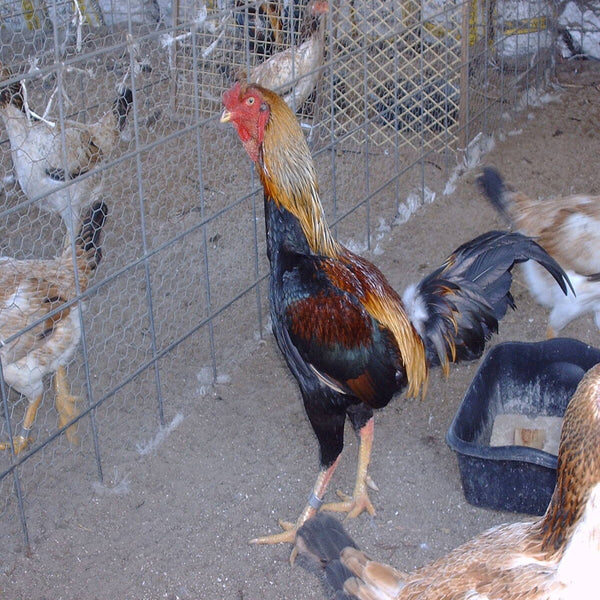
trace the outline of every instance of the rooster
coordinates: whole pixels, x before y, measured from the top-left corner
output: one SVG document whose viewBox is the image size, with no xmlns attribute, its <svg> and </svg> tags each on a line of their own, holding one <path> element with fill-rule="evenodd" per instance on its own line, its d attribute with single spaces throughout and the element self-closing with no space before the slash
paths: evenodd
<svg viewBox="0 0 600 600">
<path fill-rule="evenodd" d="M 596 325 L 600 330 L 600 196 L 579 195 L 541 200 L 532 199 L 520 192 L 511 191 L 504 183 L 498 171 L 489 167 L 484 169 L 478 181 L 482 191 L 496 209 L 510 224 L 513 228 L 527 235 L 534 236 L 543 248 L 565 268 L 574 289 L 574 294 L 562 295 L 550 283 L 545 272 L 533 263 L 524 264 L 524 274 L 532 294 L 540 304 L 551 309 L 548 322 L 547 337 L 553 337 L 572 320 L 587 312 L 594 312 Z"/>
<path fill-rule="evenodd" d="M 66 375 L 65 364 L 72 358 L 81 338 L 79 305 L 75 300 L 87 287 L 90 278 L 101 259 L 100 236 L 107 214 L 105 203 L 96 203 L 91 208 L 75 240 L 76 273 L 74 267 L 71 240 L 67 235 L 62 253 L 52 260 L 0 258 L 0 359 L 5 383 L 30 400 L 20 429 L 11 440 L 16 455 L 26 450 L 32 440 L 30 432 L 43 396 L 43 377 L 54 373 L 55 402 L 59 418 L 59 427 L 63 427 L 77 416 L 77 398 L 70 395 Z M 67 437 L 72 444 L 77 444 L 76 423 L 66 429 Z M 1 442 L 0 450 L 10 449 L 10 442 Z"/>
<path fill-rule="evenodd" d="M 97 168 L 116 146 L 133 99 L 131 90 L 125 88 L 114 102 L 112 110 L 105 113 L 97 122 L 86 124 L 68 120 L 62 128 L 58 126 L 53 127 L 25 112 L 22 84 L 17 81 L 0 88 L 0 113 L 8 134 L 13 163 L 20 186 L 29 200 L 38 199 L 40 209 L 60 214 L 70 235 L 79 220 L 79 211 L 83 205 L 89 206 L 99 199 L 102 183 L 102 174 L 88 176 L 89 172 Z M 0 74 L 5 80 L 11 77 L 10 71 L 4 66 Z"/>
<path fill-rule="evenodd" d="M 441 365 L 446 372 L 450 361 L 469 360 L 481 357 L 486 342 L 513 301 L 510 291 L 512 265 L 532 258 L 544 266 L 566 292 L 567 278 L 558 264 L 535 242 L 518 233 L 490 232 L 459 247 L 441 267 L 407 290 L 404 301 L 374 265 L 337 243 L 324 218 L 314 164 L 297 119 L 279 95 L 257 85 L 238 84 L 224 93 L 221 122 L 232 122 L 260 177 L 264 190 L 268 257 L 270 261 L 270 308 L 275 338 L 300 388 L 306 412 L 319 443 L 321 467 L 311 495 L 296 524 L 282 523 L 285 532 L 252 540 L 256 543 L 294 542 L 295 529 L 322 507 L 324 494 L 341 456 L 345 418 L 349 419 L 360 440 L 358 470 L 353 496 L 322 508 L 347 512 L 352 518 L 365 510 L 375 513 L 367 492 L 369 464 L 373 438 L 373 410 L 386 406 L 394 394 L 406 388 L 412 397 L 425 392 L 430 366 Z"/>
<path fill-rule="evenodd" d="M 545 514 L 540 520 L 500 525 L 478 535 L 439 559 L 410 573 L 403 573 L 390 566 L 372 560 L 359 550 L 338 521 L 332 517 L 320 514 L 306 522 L 298 531 L 297 546 L 310 565 L 316 560 L 319 568 L 323 568 L 329 585 L 334 588 L 336 600 L 374 600 L 463 600 L 467 599 L 524 600 L 593 600 L 597 598 L 597 567 L 600 555 L 600 363 L 588 371 L 579 384 L 567 408 L 564 419 L 559 450 L 556 487 Z"/>
<path fill-rule="evenodd" d="M 298 46 L 294 46 L 273 55 L 265 61 L 251 69 L 247 80 L 265 87 L 277 90 L 283 97 L 286 103 L 294 110 L 298 110 L 313 91 L 320 75 L 320 68 L 323 62 L 325 46 L 325 16 L 329 10 L 328 2 L 321 0 L 311 0 L 306 9 L 306 15 L 301 25 L 300 37 L 303 41 Z"/>
</svg>

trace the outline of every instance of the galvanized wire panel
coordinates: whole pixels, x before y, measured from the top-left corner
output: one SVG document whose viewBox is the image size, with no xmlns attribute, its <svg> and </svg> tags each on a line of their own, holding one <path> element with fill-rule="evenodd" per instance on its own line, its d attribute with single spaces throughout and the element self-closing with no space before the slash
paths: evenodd
<svg viewBox="0 0 600 600">
<path fill-rule="evenodd" d="M 393 3 L 378 0 L 368 3 L 331 2 L 327 30 L 327 87 L 331 89 L 332 98 L 323 103 L 321 118 L 329 119 L 335 137 L 342 138 L 350 134 L 354 142 L 364 142 L 365 135 L 375 144 L 393 143 L 399 130 L 404 142 L 420 148 L 423 143 L 431 146 L 456 128 L 459 99 L 459 69 L 461 48 L 462 4 L 432 1 L 424 3 L 408 2 Z M 191 20 L 190 10 L 182 10 L 177 19 L 193 26 L 179 25 L 165 43 L 169 44 L 176 75 L 177 106 L 189 110 L 195 107 L 193 99 L 197 98 L 201 115 L 218 109 L 222 92 L 236 79 L 252 78 L 252 68 L 280 53 L 290 51 L 293 56 L 302 40 L 298 32 L 309 8 L 305 1 L 293 6 L 286 2 L 243 2 L 239 0 L 231 10 L 217 9 L 197 12 Z M 297 111 L 304 117 L 313 116 L 315 99 L 314 95 Z M 298 79 L 307 73 L 294 73 Z"/>
<path fill-rule="evenodd" d="M 335 3 L 332 18 L 330 53 L 335 59 L 330 75 L 334 89 L 333 102 L 329 105 L 336 137 L 351 136 L 355 143 L 397 144 L 400 131 L 400 142 L 416 148 L 433 147 L 441 140 L 445 143 L 452 142 L 456 129 L 460 93 L 459 72 L 461 45 L 462 3 L 446 2 L 392 2 L 376 1 L 367 3 Z"/>
</svg>

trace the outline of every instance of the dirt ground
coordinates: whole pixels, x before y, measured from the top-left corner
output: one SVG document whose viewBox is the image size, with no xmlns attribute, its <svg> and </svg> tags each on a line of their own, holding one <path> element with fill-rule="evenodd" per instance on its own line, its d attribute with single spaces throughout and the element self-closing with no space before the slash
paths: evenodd
<svg viewBox="0 0 600 600">
<path fill-rule="evenodd" d="M 154 452 L 132 454 L 112 472 L 106 472 L 106 486 L 81 485 L 64 508 L 39 513 L 46 526 L 32 535 L 32 556 L 3 551 L 0 574 L 1 597 L 10 600 L 112 600 L 233 598 L 239 600 L 324 598 L 324 592 L 316 576 L 288 562 L 289 546 L 250 546 L 250 537 L 277 531 L 277 518 L 295 520 L 311 488 L 317 468 L 317 445 L 304 413 L 299 394 L 270 335 L 230 371 L 228 381 L 213 387 L 205 397 L 192 393 L 186 377 L 174 375 L 169 382 L 179 399 L 183 418 Z M 445 434 L 478 364 L 453 366 L 448 380 L 434 371 L 425 401 L 398 398 L 376 415 L 375 446 L 370 474 L 381 490 L 371 494 L 377 510 L 376 517 L 362 516 L 346 524 L 354 539 L 371 554 L 407 571 L 441 555 L 473 535 L 495 524 L 526 517 L 473 507 L 464 500 L 455 456 L 445 443 Z M 503 135 L 482 162 L 498 167 L 509 183 L 539 197 L 580 192 L 600 194 L 598 175 L 600 70 L 595 62 L 581 62 L 560 66 L 555 101 L 525 111 L 505 122 Z M 424 275 L 460 243 L 503 224 L 473 186 L 476 172 L 468 172 L 460 178 L 455 192 L 419 209 L 409 222 L 392 227 L 378 246 L 384 252 L 371 256 L 398 290 Z M 491 344 L 512 340 L 534 341 L 544 338 L 548 312 L 533 302 L 517 270 L 513 291 L 519 309 L 506 316 Z M 337 488 L 350 492 L 354 481 L 357 443 L 348 429 L 345 451 L 328 496 Z M 589 315 L 569 325 L 562 333 L 600 347 L 600 335 Z"/>
</svg>

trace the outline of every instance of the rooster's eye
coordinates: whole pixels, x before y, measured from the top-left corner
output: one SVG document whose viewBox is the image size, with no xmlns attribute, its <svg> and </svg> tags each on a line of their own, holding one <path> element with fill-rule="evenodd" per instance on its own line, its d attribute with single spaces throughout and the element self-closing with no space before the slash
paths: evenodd
<svg viewBox="0 0 600 600">
<path fill-rule="evenodd" d="M 246 102 L 248 105 L 252 105 L 253 104 L 255 100 L 254 97 L 249 97 L 246 101 Z"/>
</svg>

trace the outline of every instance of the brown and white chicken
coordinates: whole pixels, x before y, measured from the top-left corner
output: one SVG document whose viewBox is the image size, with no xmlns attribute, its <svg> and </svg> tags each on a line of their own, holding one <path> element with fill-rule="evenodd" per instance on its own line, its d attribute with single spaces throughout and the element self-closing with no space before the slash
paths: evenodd
<svg viewBox="0 0 600 600">
<path fill-rule="evenodd" d="M 311 0 L 307 5 L 305 15 L 301 25 L 300 36 L 302 43 L 272 55 L 267 60 L 251 69 L 246 79 L 251 82 L 276 91 L 280 94 L 292 110 L 298 110 L 315 88 L 320 76 L 325 50 L 325 16 L 329 11 L 329 5 L 327 1 L 321 0 Z"/>
<path fill-rule="evenodd" d="M 103 203 L 96 203 L 90 209 L 75 240 L 75 263 L 70 236 L 66 236 L 64 248 L 60 256 L 50 260 L 19 260 L 9 257 L 0 257 L 0 357 L 4 381 L 13 389 L 27 398 L 29 402 L 24 418 L 17 432 L 13 432 L 12 443 L 16 454 L 26 449 L 32 441 L 30 432 L 43 396 L 43 380 L 45 376 L 54 374 L 56 408 L 59 415 L 58 427 L 64 426 L 77 416 L 77 398 L 70 395 L 65 366 L 72 357 L 81 339 L 80 318 L 80 304 L 75 298 L 84 291 L 102 256 L 100 245 L 101 231 L 107 215 L 107 206 Z M 76 423 L 67 429 L 66 434 L 70 442 L 77 443 Z M 10 442 L 1 442 L 0 450 L 10 449 Z"/>
<path fill-rule="evenodd" d="M 81 209 L 99 200 L 103 181 L 103 172 L 92 174 L 117 145 L 133 99 L 131 90 L 125 88 L 114 101 L 112 110 L 106 112 L 98 121 L 91 123 L 81 123 L 67 119 L 62 127 L 57 124 L 53 127 L 46 122 L 25 112 L 23 88 L 20 81 L 15 81 L 9 69 L 2 66 L 0 76 L 6 82 L 12 79 L 11 83 L 0 84 L 0 115 L 8 133 L 13 164 L 19 184 L 28 199 L 35 202 L 40 209 L 60 214 L 70 234 L 79 222 Z"/>
<path fill-rule="evenodd" d="M 580 195 L 547 199 L 533 199 L 518 191 L 513 191 L 506 186 L 497 170 L 485 167 L 478 181 L 484 194 L 515 230 L 532 237 L 564 268 L 572 284 L 575 294 L 557 294 L 543 271 L 530 261 L 523 265 L 524 275 L 531 292 L 540 304 L 550 309 L 547 336 L 553 337 L 572 320 L 585 313 L 594 313 L 596 326 L 600 329 L 600 196 Z"/>
<path fill-rule="evenodd" d="M 368 600 L 594 600 L 598 598 L 598 576 L 596 570 L 600 562 L 600 363 L 588 371 L 581 381 L 568 405 L 563 422 L 558 460 L 556 487 L 545 515 L 537 521 L 505 524 L 489 529 L 435 561 L 410 573 L 403 573 L 388 565 L 372 560 L 359 550 L 337 520 L 322 513 L 307 521 L 297 534 L 297 547 L 303 556 L 323 567 L 329 584 L 336 590 L 335 600 L 355 599 Z"/>
</svg>

